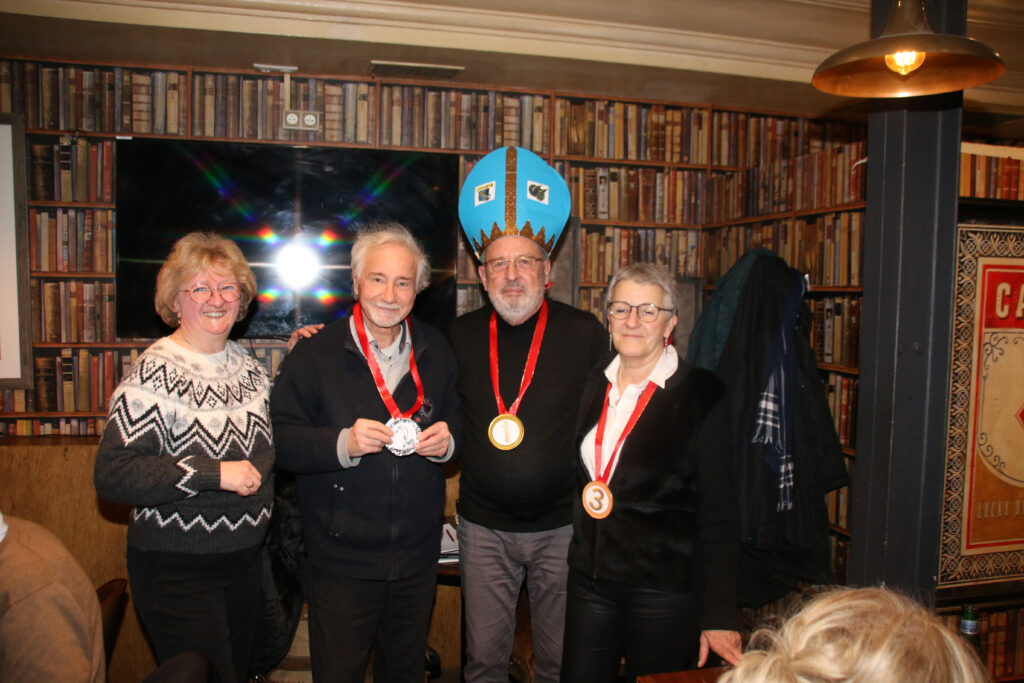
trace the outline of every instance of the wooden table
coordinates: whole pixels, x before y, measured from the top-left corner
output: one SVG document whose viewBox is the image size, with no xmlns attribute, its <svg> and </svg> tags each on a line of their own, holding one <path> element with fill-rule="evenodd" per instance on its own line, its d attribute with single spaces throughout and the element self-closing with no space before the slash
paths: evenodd
<svg viewBox="0 0 1024 683">
<path fill-rule="evenodd" d="M 726 667 L 713 667 L 686 671 L 643 675 L 637 678 L 637 683 L 714 683 L 722 673 L 726 671 Z"/>
</svg>

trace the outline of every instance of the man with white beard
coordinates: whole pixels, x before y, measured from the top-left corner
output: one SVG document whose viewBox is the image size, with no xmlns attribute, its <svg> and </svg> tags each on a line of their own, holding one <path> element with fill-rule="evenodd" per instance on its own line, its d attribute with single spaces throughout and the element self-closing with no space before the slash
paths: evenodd
<svg viewBox="0 0 1024 683">
<path fill-rule="evenodd" d="M 568 187 L 558 173 L 532 152 L 508 146 L 492 152 L 476 164 L 463 185 L 459 206 L 461 223 L 481 264 L 477 271 L 491 304 L 455 320 L 449 335 L 457 357 L 465 429 L 459 449 L 462 466 L 459 507 L 460 566 L 466 621 L 466 680 L 506 683 L 516 621 L 516 603 L 525 577 L 529 597 L 534 649 L 534 681 L 558 681 L 561 657 L 574 489 L 574 436 L 579 397 L 587 373 L 608 349 L 608 335 L 592 315 L 544 297 L 551 271 L 550 254 L 565 225 L 570 206 Z"/>
<path fill-rule="evenodd" d="M 372 648 L 375 681 L 423 682 L 427 634 L 435 590 L 446 483 L 440 464 L 452 456 L 459 420 L 455 358 L 441 333 L 410 315 L 415 297 L 429 282 L 429 265 L 422 247 L 402 225 L 389 224 L 360 231 L 352 249 L 353 288 L 357 301 L 350 316 L 334 322 L 310 338 L 301 340 L 284 360 L 270 400 L 278 468 L 296 473 L 303 538 L 309 562 L 307 577 L 311 661 L 314 680 L 335 683 L 363 683 Z"/>
</svg>

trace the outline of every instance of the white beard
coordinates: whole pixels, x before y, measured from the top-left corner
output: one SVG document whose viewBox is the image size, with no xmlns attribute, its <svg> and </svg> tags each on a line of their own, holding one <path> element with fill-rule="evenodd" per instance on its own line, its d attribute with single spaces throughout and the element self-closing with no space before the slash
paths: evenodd
<svg viewBox="0 0 1024 683">
<path fill-rule="evenodd" d="M 491 302 L 496 311 L 509 324 L 515 326 L 523 323 L 538 310 L 544 297 L 544 288 L 540 287 L 534 292 L 527 292 L 522 296 L 518 298 L 518 302 L 514 303 L 505 300 L 499 291 L 490 296 Z"/>
</svg>

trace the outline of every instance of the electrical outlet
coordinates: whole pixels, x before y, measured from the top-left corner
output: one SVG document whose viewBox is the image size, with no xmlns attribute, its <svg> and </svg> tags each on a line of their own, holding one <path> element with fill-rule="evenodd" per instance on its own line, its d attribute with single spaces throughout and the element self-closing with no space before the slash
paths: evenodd
<svg viewBox="0 0 1024 683">
<path fill-rule="evenodd" d="M 282 123 L 282 127 L 286 129 L 297 130 L 319 130 L 321 113 L 313 111 L 293 110 L 285 110 L 283 116 Z"/>
</svg>

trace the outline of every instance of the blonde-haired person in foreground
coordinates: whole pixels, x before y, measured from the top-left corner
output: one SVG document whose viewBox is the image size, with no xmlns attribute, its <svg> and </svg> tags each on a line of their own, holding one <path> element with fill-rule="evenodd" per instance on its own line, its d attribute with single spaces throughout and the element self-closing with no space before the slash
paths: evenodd
<svg viewBox="0 0 1024 683">
<path fill-rule="evenodd" d="M 990 681 L 976 656 L 954 631 L 944 625 L 921 605 L 906 597 L 884 588 L 835 589 L 817 596 L 776 630 L 764 629 L 756 632 L 740 664 L 720 677 L 718 683 L 815 683 L 828 681 L 926 683 L 972 683 Z"/>
</svg>

